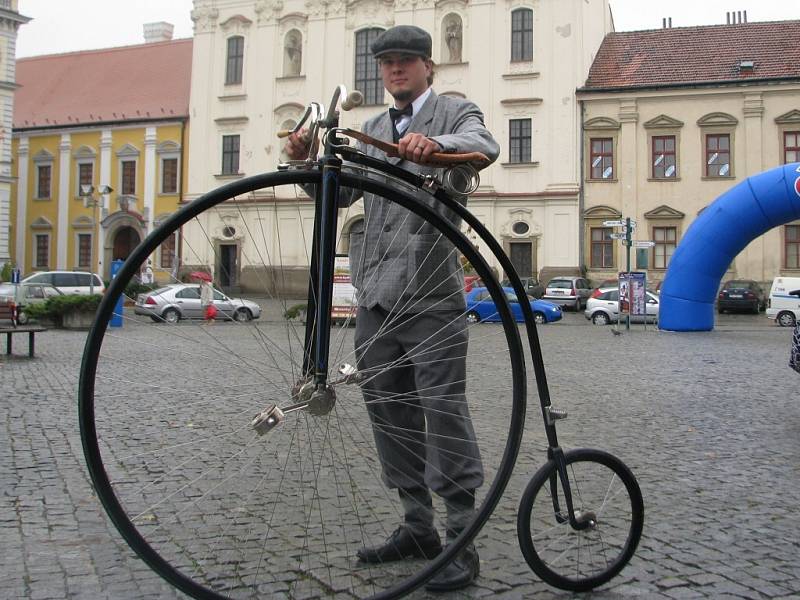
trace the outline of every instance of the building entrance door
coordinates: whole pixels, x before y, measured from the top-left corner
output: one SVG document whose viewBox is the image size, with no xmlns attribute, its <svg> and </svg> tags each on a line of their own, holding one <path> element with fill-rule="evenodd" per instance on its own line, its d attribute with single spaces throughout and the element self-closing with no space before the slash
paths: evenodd
<svg viewBox="0 0 800 600">
<path fill-rule="evenodd" d="M 234 244 L 222 244 L 219 248 L 217 269 L 219 286 L 227 291 L 238 285 L 237 246 Z"/>
<path fill-rule="evenodd" d="M 531 277 L 535 268 L 533 259 L 532 242 L 510 242 L 510 258 L 515 270 L 520 277 Z"/>
<path fill-rule="evenodd" d="M 141 240 L 139 233 L 132 227 L 128 226 L 119 229 L 115 235 L 113 247 L 113 260 L 126 260 Z"/>
</svg>

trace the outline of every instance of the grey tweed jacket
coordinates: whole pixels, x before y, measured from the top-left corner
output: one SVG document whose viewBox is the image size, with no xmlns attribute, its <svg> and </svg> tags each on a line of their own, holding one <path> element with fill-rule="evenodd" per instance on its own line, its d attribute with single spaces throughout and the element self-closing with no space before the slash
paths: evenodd
<svg viewBox="0 0 800 600">
<path fill-rule="evenodd" d="M 358 305 L 373 308 L 378 305 L 387 310 L 418 312 L 425 310 L 462 310 L 464 306 L 464 283 L 459 261 L 459 253 L 452 244 L 421 218 L 382 197 L 363 193 L 365 215 L 363 231 L 351 231 L 349 252 L 353 285 L 357 288 Z M 414 115 L 405 135 L 412 132 L 420 133 L 438 142 L 446 152 L 481 152 L 494 161 L 499 156 L 499 146 L 485 126 L 482 112 L 475 104 L 464 99 L 437 95 L 433 90 L 419 112 Z M 392 141 L 392 122 L 386 112 L 367 121 L 362 128 L 363 132 L 378 139 Z M 432 174 L 438 170 L 397 158 L 386 158 L 384 153 L 373 147 L 359 144 L 360 149 L 367 154 L 388 161 L 412 172 Z M 425 191 L 416 191 L 417 197 L 459 226 L 460 220 Z M 341 205 L 353 204 L 362 194 L 359 190 L 341 189 Z"/>
</svg>

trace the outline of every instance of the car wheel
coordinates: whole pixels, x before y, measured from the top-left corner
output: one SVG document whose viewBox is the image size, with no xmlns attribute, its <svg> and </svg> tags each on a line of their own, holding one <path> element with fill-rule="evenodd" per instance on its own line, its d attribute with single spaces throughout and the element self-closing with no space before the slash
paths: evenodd
<svg viewBox="0 0 800 600">
<path fill-rule="evenodd" d="M 163 322 L 163 320 L 161 317 L 154 315 L 150 315 L 150 319 L 154 322 L 159 323 Z"/>
<path fill-rule="evenodd" d="M 777 315 L 776 320 L 779 326 L 786 327 L 791 327 L 795 326 L 795 317 L 793 313 L 784 311 Z"/>
<path fill-rule="evenodd" d="M 29 322 L 29 318 L 26 312 L 22 311 L 20 311 L 17 315 L 17 323 L 21 325 L 25 325 Z"/>
<path fill-rule="evenodd" d="M 544 314 L 538 311 L 535 311 L 533 317 L 534 315 L 534 322 L 539 325 L 548 323 L 547 322 Z"/>
<path fill-rule="evenodd" d="M 595 312 L 592 316 L 592 323 L 596 325 L 608 325 L 610 322 L 610 318 L 606 313 L 602 312 Z"/>
<path fill-rule="evenodd" d="M 580 311 L 581 309 L 581 300 L 579 296 L 578 298 L 576 298 L 575 304 L 573 308 L 576 313 Z"/>
<path fill-rule="evenodd" d="M 234 314 L 234 320 L 241 323 L 250 321 L 252 319 L 252 315 L 250 311 L 246 309 L 238 309 Z"/>
<path fill-rule="evenodd" d="M 753 314 L 759 314 L 760 310 L 759 302 L 757 301 L 756 301 L 753 306 L 752 309 Z"/>
<path fill-rule="evenodd" d="M 724 312 L 725 312 L 723 308 L 718 307 L 717 311 L 719 315 L 720 314 L 724 314 Z"/>
<path fill-rule="evenodd" d="M 162 320 L 167 323 L 174 324 L 180 320 L 180 316 L 177 310 L 171 308 L 166 310 L 162 314 Z"/>
<path fill-rule="evenodd" d="M 468 323 L 477 323 L 481 320 L 479 316 L 475 311 L 471 311 L 466 314 L 466 319 Z"/>
</svg>

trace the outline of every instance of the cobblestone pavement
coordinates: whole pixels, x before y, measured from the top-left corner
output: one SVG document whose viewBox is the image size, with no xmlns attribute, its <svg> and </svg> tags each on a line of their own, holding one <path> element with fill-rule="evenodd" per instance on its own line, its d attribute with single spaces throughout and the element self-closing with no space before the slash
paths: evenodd
<svg viewBox="0 0 800 600">
<path fill-rule="evenodd" d="M 763 316 L 725 315 L 714 332 L 683 334 L 659 332 L 639 327 L 614 337 L 608 327 L 591 326 L 581 315 L 567 314 L 563 322 L 540 328 L 554 405 L 570 410 L 570 418 L 559 424 L 559 437 L 564 448 L 591 447 L 607 450 L 623 459 L 638 477 L 645 500 L 645 532 L 635 557 L 615 580 L 584 598 L 800 598 L 800 546 L 795 507 L 800 492 L 800 406 L 795 389 L 798 376 L 786 367 L 791 330 L 775 327 Z M 48 331 L 37 338 L 37 359 L 0 357 L 0 422 L 5 430 L 0 459 L 3 494 L 0 525 L 0 598 L 100 598 L 129 599 L 182 597 L 138 560 L 117 534 L 92 491 L 83 460 L 76 411 L 77 379 L 85 332 Z M 477 542 L 482 562 L 479 583 L 466 591 L 436 596 L 446 598 L 572 598 L 572 594 L 553 589 L 536 578 L 526 565 L 516 542 L 515 518 L 518 500 L 529 478 L 544 461 L 546 447 L 535 397 L 530 402 L 522 451 L 507 492 Z M 133 355 L 129 359 L 131 381 L 142 378 L 140 357 Z M 216 336 L 234 325 L 218 324 Z M 19 340 L 17 352 L 24 352 L 24 340 Z M 434 597 L 418 591 L 413 598 Z"/>
</svg>

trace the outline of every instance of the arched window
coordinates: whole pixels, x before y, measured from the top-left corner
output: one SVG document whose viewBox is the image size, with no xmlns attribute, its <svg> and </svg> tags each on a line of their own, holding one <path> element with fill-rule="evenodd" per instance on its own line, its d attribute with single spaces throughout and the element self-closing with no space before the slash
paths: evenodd
<svg viewBox="0 0 800 600">
<path fill-rule="evenodd" d="M 233 36 L 227 39 L 227 52 L 225 84 L 227 85 L 242 84 L 244 45 L 244 38 L 241 36 Z"/>
<path fill-rule="evenodd" d="M 533 59 L 533 10 L 528 8 L 515 9 L 511 14 L 512 18 L 511 37 L 511 62 L 530 61 Z"/>
<path fill-rule="evenodd" d="M 301 74 L 302 68 L 302 33 L 296 29 L 292 29 L 286 35 L 284 41 L 284 63 L 283 72 L 284 76 L 297 76 Z"/>
<path fill-rule="evenodd" d="M 441 52 L 442 62 L 447 63 L 461 63 L 463 60 L 463 29 L 461 17 L 454 13 L 446 15 L 442 23 L 442 43 L 443 47 Z"/>
<path fill-rule="evenodd" d="M 384 30 L 379 28 L 371 28 L 356 32 L 355 37 L 355 89 L 361 91 L 364 96 L 364 105 L 371 105 L 382 104 L 384 97 L 384 89 L 379 65 L 372 55 L 370 48 L 371 44 Z"/>
</svg>

